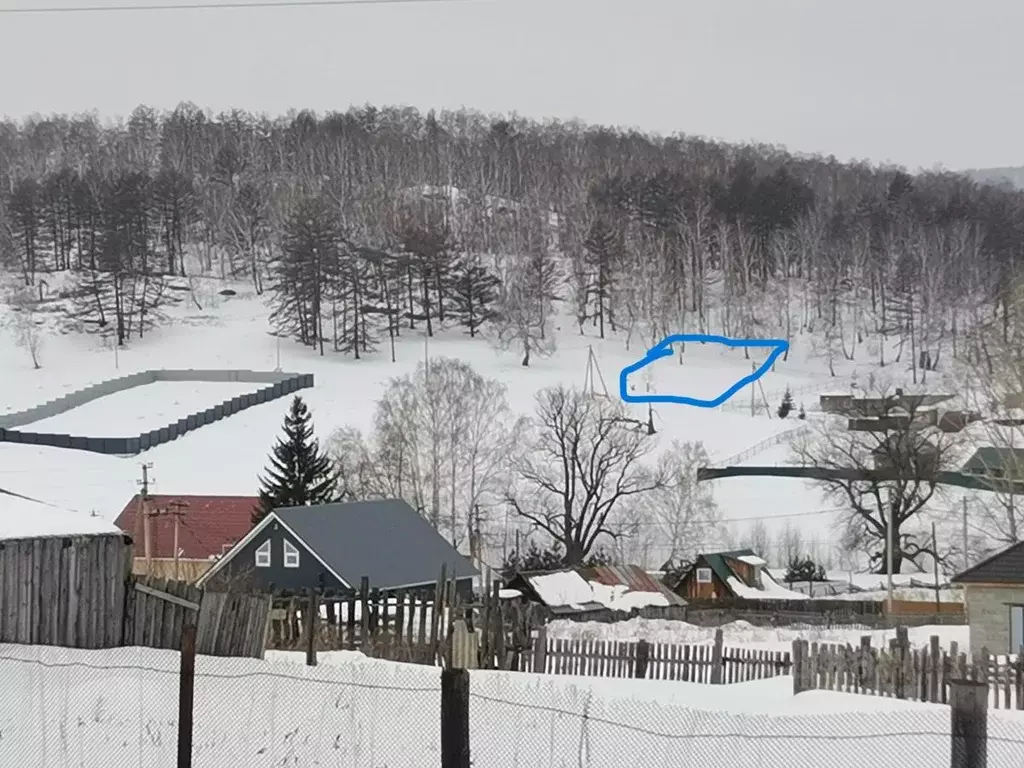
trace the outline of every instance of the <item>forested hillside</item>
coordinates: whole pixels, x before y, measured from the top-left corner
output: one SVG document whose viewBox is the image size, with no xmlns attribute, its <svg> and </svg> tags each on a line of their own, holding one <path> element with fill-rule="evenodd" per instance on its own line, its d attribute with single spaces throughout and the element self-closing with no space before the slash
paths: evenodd
<svg viewBox="0 0 1024 768">
<path fill-rule="evenodd" d="M 996 185 L 1003 184 L 1008 184 L 1012 187 L 1019 189 L 1024 189 L 1024 166 L 991 168 L 972 170 L 964 172 L 974 181 Z"/>
<path fill-rule="evenodd" d="M 943 355 L 963 356 L 980 326 L 990 327 L 1007 341 L 1019 332 L 1011 288 L 1024 255 L 1024 193 L 977 184 L 956 173 L 910 176 L 897 169 L 841 164 L 833 158 L 795 156 L 773 146 L 731 146 L 688 137 L 661 138 L 597 127 L 490 117 L 468 111 L 421 114 L 412 109 L 367 107 L 320 116 L 305 111 L 274 119 L 238 111 L 213 117 L 187 103 L 166 115 L 141 106 L 123 123 L 102 126 L 94 117 L 52 117 L 0 124 L 0 260 L 19 281 L 18 302 L 45 301 L 59 289 L 68 326 L 113 334 L 122 344 L 160 321 L 162 305 L 187 297 L 187 279 L 198 272 L 247 279 L 273 302 L 276 330 L 322 351 L 361 356 L 409 329 L 461 325 L 471 336 L 493 319 L 504 342 L 522 353 L 523 363 L 550 350 L 549 319 L 566 302 L 581 325 L 591 321 L 602 335 L 622 330 L 650 337 L 697 328 L 734 335 L 811 333 L 823 357 L 886 361 L 887 345 L 868 343 L 880 335 L 905 343 L 912 366 L 934 367 Z"/>
</svg>

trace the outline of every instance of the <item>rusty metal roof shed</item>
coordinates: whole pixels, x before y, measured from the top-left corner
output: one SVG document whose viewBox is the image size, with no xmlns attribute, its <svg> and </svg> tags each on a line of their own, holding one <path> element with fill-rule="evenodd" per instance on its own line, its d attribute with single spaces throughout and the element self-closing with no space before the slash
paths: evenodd
<svg viewBox="0 0 1024 768">
<path fill-rule="evenodd" d="M 635 592 L 660 593 L 669 601 L 669 605 L 686 605 L 686 601 L 674 593 L 664 584 L 655 578 L 640 566 L 634 565 L 607 565 L 578 569 L 579 574 L 585 579 L 609 586 L 622 585 Z"/>
</svg>

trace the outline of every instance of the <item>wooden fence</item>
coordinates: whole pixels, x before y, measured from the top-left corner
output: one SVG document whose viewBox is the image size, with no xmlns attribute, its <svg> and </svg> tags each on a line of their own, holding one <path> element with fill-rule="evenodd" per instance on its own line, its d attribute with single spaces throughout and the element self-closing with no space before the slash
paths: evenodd
<svg viewBox="0 0 1024 768">
<path fill-rule="evenodd" d="M 769 601 L 757 601 L 768 605 L 754 605 L 747 607 L 740 604 L 717 606 L 713 604 L 701 604 L 686 606 L 684 620 L 697 626 L 714 627 L 740 620 L 747 621 L 755 626 L 782 627 L 802 624 L 810 626 L 833 627 L 843 627 L 851 629 L 893 629 L 900 626 L 947 625 L 962 625 L 967 622 L 962 604 L 944 604 L 940 612 L 936 612 L 934 603 L 911 603 L 907 601 L 895 601 L 892 614 L 884 613 L 884 603 L 877 603 L 881 608 L 862 613 L 845 609 L 841 605 L 837 611 L 812 609 L 808 610 L 785 609 L 781 606 L 772 606 Z M 846 601 L 830 601 L 837 604 Z M 900 608 L 910 606 L 905 611 Z"/>
<path fill-rule="evenodd" d="M 788 674 L 791 664 L 790 653 L 724 647 L 722 630 L 716 630 L 714 645 L 682 645 L 651 643 L 641 640 L 634 642 L 586 640 L 549 639 L 542 627 L 536 635 L 532 654 L 525 656 L 521 671 L 605 677 L 628 677 L 716 684 L 742 682 Z"/>
<path fill-rule="evenodd" d="M 960 679 L 985 683 L 989 686 L 990 704 L 996 708 L 1024 710 L 1024 657 L 994 657 L 984 648 L 972 656 L 958 652 L 957 643 L 951 643 L 948 652 L 940 648 L 938 636 L 931 636 L 929 647 L 914 649 L 909 646 L 905 629 L 901 629 L 887 649 L 872 647 L 868 636 L 863 637 L 859 646 L 810 643 L 799 639 L 793 642 L 793 678 L 794 692 L 813 689 L 841 691 L 937 703 L 948 703 L 950 681 Z"/>
<path fill-rule="evenodd" d="M 129 537 L 118 534 L 66 537 L 45 537 L 0 541 L 0 642 L 48 645 L 93 649 L 116 647 L 122 644 L 125 589 L 132 562 L 132 546 Z"/>
<path fill-rule="evenodd" d="M 0 541 L 0 642 L 96 649 L 138 645 L 179 649 L 182 625 L 197 622 L 200 654 L 262 657 L 270 598 L 255 596 L 227 596 L 205 593 L 182 582 L 139 579 L 131 574 L 134 550 L 130 538 L 121 534 L 64 537 L 60 536 Z"/>
<path fill-rule="evenodd" d="M 124 616 L 123 645 L 179 650 L 183 626 L 190 624 L 196 625 L 196 652 L 205 655 L 263 658 L 271 604 L 270 596 L 206 592 L 188 583 L 161 579 L 145 579 L 132 576 L 129 580 Z"/>
<path fill-rule="evenodd" d="M 317 651 L 358 650 L 367 655 L 399 661 L 427 664 L 441 663 L 449 651 L 454 618 L 467 618 L 471 627 L 474 617 L 487 626 L 497 602 L 497 592 L 477 604 L 458 595 L 455 580 L 447 578 L 447 569 L 442 568 L 438 583 L 431 590 L 387 590 L 371 589 L 367 578 L 362 578 L 359 591 L 308 591 L 305 596 L 274 596 L 265 647 L 278 650 L 303 650 L 314 664 Z M 486 639 L 480 641 L 480 653 L 485 654 L 495 645 L 495 636 L 504 638 L 514 633 L 500 612 Z"/>
</svg>

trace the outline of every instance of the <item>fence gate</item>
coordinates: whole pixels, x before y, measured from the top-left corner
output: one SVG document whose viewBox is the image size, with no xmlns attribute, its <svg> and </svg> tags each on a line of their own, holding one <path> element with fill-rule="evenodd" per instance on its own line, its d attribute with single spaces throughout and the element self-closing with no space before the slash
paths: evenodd
<svg viewBox="0 0 1024 768">
<path fill-rule="evenodd" d="M 269 596 L 205 592 L 191 584 L 165 579 L 139 578 L 133 575 L 127 583 L 125 621 L 123 645 L 179 650 L 182 627 L 189 623 L 197 625 L 196 642 L 197 654 L 263 658 L 271 601 Z"/>
</svg>

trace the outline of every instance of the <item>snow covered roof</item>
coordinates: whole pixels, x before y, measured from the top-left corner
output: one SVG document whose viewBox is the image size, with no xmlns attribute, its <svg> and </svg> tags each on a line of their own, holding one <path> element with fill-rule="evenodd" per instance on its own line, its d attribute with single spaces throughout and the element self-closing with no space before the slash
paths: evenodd
<svg viewBox="0 0 1024 768">
<path fill-rule="evenodd" d="M 730 560 L 742 562 L 748 565 L 766 565 L 766 561 L 751 550 L 744 549 L 725 552 L 701 554 L 696 564 L 697 567 L 709 567 L 736 597 L 747 599 L 763 599 L 804 600 L 809 599 L 807 595 L 788 589 L 774 579 L 769 569 L 762 568 L 760 574 L 760 586 L 750 586 L 737 574 L 729 563 Z"/>
<path fill-rule="evenodd" d="M 522 573 L 510 582 L 502 592 L 520 591 L 528 586 L 538 600 L 548 607 L 560 612 L 608 609 L 625 612 L 649 606 L 685 605 L 685 601 L 674 594 L 665 586 L 658 583 L 637 566 L 603 566 L 594 568 L 569 569 L 547 573 Z"/>
<path fill-rule="evenodd" d="M 789 589 L 776 582 L 769 573 L 762 571 L 761 578 L 761 588 L 750 587 L 735 576 L 729 576 L 725 581 L 736 597 L 751 599 L 804 600 L 809 599 L 807 595 Z"/>
<path fill-rule="evenodd" d="M 21 539 L 54 536 L 67 536 L 122 533 L 112 522 L 89 513 L 49 506 L 39 503 L 6 496 L 0 496 L 0 539 Z"/>
<path fill-rule="evenodd" d="M 736 558 L 749 565 L 756 566 L 762 566 L 767 565 L 767 561 L 760 557 L 755 555 L 742 555 Z"/>
</svg>

